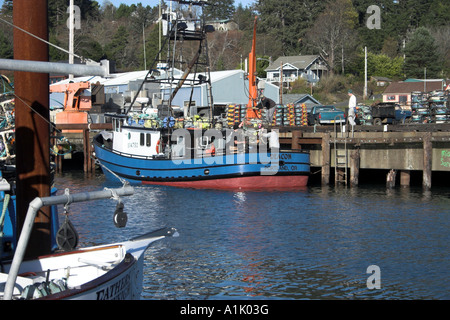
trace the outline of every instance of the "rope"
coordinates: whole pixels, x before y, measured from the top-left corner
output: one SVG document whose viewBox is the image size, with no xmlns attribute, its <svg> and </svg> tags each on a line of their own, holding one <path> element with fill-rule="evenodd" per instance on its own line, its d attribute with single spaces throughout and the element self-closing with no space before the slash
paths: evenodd
<svg viewBox="0 0 450 320">
<path fill-rule="evenodd" d="M 0 22 L 1 21 L 35 38 L 55 48 L 75 57 L 80 59 L 82 61 L 92 61 L 91 59 L 85 58 L 83 57 L 70 52 L 67 50 L 49 42 L 17 26 L 2 18 L 0 18 Z"/>
<path fill-rule="evenodd" d="M 101 163 L 100 162 L 99 160 L 91 156 L 91 159 L 93 159 L 95 164 L 96 164 L 102 167 L 108 171 L 113 175 L 125 186 L 129 184 L 126 180 L 120 177 L 115 173 Z"/>
</svg>

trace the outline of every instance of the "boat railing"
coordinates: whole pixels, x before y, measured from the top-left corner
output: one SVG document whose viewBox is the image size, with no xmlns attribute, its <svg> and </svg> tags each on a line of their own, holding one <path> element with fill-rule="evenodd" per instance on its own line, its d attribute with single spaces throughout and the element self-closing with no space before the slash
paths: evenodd
<svg viewBox="0 0 450 320">
<path fill-rule="evenodd" d="M 128 196 L 134 193 L 134 188 L 128 185 L 125 185 L 120 188 L 106 188 L 100 191 L 95 191 L 71 194 L 67 188 L 63 195 L 46 197 L 37 197 L 30 203 L 17 246 L 9 272 L 5 287 L 3 299 L 8 301 L 12 298 L 14 287 L 16 281 L 20 266 L 23 260 L 37 213 L 41 207 L 56 205 L 67 205 L 76 202 L 83 202 L 93 200 L 107 199 L 110 198 L 115 199 L 121 196 Z"/>
</svg>

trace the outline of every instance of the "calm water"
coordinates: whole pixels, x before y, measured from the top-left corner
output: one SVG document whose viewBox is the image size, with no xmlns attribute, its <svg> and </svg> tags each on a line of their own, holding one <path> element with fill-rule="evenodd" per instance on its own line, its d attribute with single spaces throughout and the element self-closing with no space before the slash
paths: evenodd
<svg viewBox="0 0 450 320">
<path fill-rule="evenodd" d="M 196 299 L 450 299 L 449 262 L 450 187 L 426 192 L 415 188 L 387 190 L 384 186 L 359 187 L 354 189 L 311 187 L 291 192 L 240 192 L 180 189 L 168 187 L 137 186 L 134 195 L 123 199 L 128 217 L 127 228 L 115 229 L 112 218 L 116 203 L 112 199 L 71 205 L 71 219 L 79 234 L 81 246 L 121 241 L 166 226 L 178 228 L 180 236 L 157 242 L 148 250 L 145 259 L 142 299 Z M 56 183 L 61 193 L 66 186 L 73 192 L 95 191 L 110 185 L 100 173 L 90 178 L 85 178 L 82 172 L 70 172 L 56 176 Z M 366 282 L 373 275 L 366 270 L 371 264 L 380 267 L 381 289 L 368 289 Z"/>
</svg>

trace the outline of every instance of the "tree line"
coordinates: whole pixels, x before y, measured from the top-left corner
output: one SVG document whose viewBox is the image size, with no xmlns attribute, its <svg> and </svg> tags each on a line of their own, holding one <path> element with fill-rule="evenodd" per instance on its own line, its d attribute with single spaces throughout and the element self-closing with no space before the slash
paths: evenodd
<svg viewBox="0 0 450 320">
<path fill-rule="evenodd" d="M 211 70 L 238 69 L 250 51 L 254 17 L 257 16 L 257 56 L 267 60 L 258 61 L 258 71 L 262 76 L 270 58 L 273 62 L 278 56 L 293 55 L 321 54 L 328 62 L 334 73 L 362 77 L 364 73 L 364 48 L 367 47 L 369 74 L 399 79 L 406 77 L 422 78 L 426 67 L 427 77 L 443 78 L 450 76 L 450 3 L 446 0 L 256 0 L 249 6 L 235 5 L 234 0 L 209 0 L 205 10 L 205 21 L 220 20 L 232 20 L 238 25 L 238 30 L 218 31 L 208 35 L 208 40 Z M 75 54 L 97 61 L 104 58 L 114 60 L 118 69 L 123 71 L 140 70 L 151 65 L 159 50 L 158 5 L 152 7 L 141 3 L 129 5 L 121 4 L 117 7 L 108 1 L 75 0 L 75 5 L 81 8 L 81 28 L 75 31 Z M 49 11 L 49 38 L 51 43 L 68 48 L 67 10 L 70 0 L 48 0 Z M 12 28 L 0 21 L 0 57 L 12 59 Z M 1 18 L 12 22 L 12 0 L 5 0 L 0 12 Z M 50 46 L 50 57 L 52 61 L 68 60 L 67 54 Z M 169 4 L 162 1 L 162 8 Z"/>
</svg>

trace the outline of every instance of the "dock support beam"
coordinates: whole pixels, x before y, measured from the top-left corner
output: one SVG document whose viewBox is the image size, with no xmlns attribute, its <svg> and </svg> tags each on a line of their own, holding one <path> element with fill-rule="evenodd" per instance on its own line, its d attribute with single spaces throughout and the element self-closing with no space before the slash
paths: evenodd
<svg viewBox="0 0 450 320">
<path fill-rule="evenodd" d="M 351 152 L 350 159 L 350 186 L 353 187 L 357 187 L 359 184 L 359 179 L 360 159 L 360 150 L 361 149 L 357 148 Z"/>
<path fill-rule="evenodd" d="M 395 187 L 396 179 L 396 174 L 397 174 L 396 170 L 392 169 L 388 172 L 386 180 L 386 187 L 390 189 Z"/>
<path fill-rule="evenodd" d="M 431 132 L 428 132 L 424 134 L 423 141 L 423 157 L 424 161 L 423 166 L 423 188 L 427 190 L 432 188 L 431 187 L 432 165 L 432 151 Z"/>
<path fill-rule="evenodd" d="M 322 167 L 321 178 L 321 182 L 322 186 L 329 185 L 330 175 L 330 136 L 327 132 L 322 135 L 322 141 L 321 145 L 322 149 Z"/>
<path fill-rule="evenodd" d="M 400 173 L 400 186 L 403 187 L 409 187 L 410 185 L 410 171 L 408 170 L 401 170 Z"/>
<path fill-rule="evenodd" d="M 291 149 L 294 150 L 300 150 L 301 148 L 299 141 L 302 136 L 303 135 L 301 131 L 297 130 L 296 131 L 292 131 L 291 145 Z"/>
</svg>

